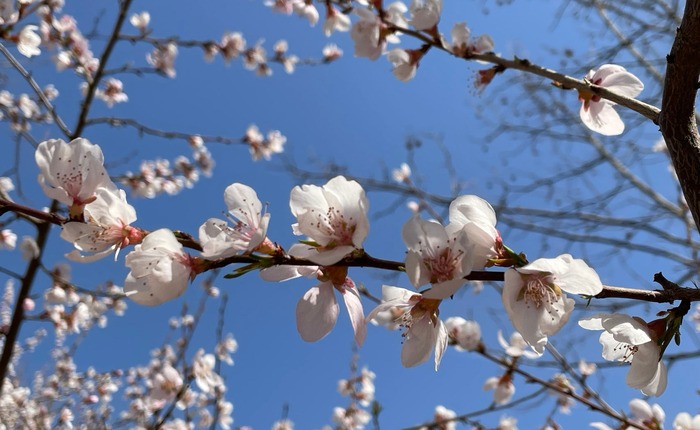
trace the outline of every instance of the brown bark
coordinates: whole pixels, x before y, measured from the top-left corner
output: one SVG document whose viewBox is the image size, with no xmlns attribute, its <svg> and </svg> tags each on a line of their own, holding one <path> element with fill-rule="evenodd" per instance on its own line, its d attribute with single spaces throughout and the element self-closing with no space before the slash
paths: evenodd
<svg viewBox="0 0 700 430">
<path fill-rule="evenodd" d="M 659 125 L 665 140 L 682 189 L 697 228 L 700 229 L 700 138 L 697 127 L 695 112 L 695 101 L 700 73 L 700 0 L 687 0 L 683 18 L 667 60 L 667 66 Z"/>
</svg>

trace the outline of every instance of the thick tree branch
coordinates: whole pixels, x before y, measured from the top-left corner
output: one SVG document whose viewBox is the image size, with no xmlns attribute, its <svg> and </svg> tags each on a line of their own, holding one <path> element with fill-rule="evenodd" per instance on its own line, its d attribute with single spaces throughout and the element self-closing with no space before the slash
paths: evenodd
<svg viewBox="0 0 700 430">
<path fill-rule="evenodd" d="M 700 141 L 695 116 L 695 101 L 700 73 L 700 0 L 689 0 L 686 4 L 683 18 L 670 53 L 667 57 L 667 68 L 659 124 L 668 148 L 676 172 L 691 213 L 697 227 L 700 226 Z"/>
</svg>

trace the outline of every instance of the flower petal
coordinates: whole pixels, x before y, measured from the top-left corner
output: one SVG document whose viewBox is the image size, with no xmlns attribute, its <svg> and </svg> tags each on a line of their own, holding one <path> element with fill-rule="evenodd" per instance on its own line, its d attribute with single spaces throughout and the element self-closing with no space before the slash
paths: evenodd
<svg viewBox="0 0 700 430">
<path fill-rule="evenodd" d="M 319 340 L 326 336 L 333 328 L 337 320 L 339 309 L 335 296 L 333 285 L 329 282 L 325 282 L 310 288 L 297 303 L 296 314 L 297 329 L 303 340 L 309 342 L 314 342 Z"/>
<path fill-rule="evenodd" d="M 341 293 L 348 311 L 355 335 L 355 340 L 358 346 L 362 346 L 366 335 L 366 327 L 364 313 L 359 293 L 353 282 L 346 278 L 346 282 L 344 285 L 344 291 Z"/>
</svg>

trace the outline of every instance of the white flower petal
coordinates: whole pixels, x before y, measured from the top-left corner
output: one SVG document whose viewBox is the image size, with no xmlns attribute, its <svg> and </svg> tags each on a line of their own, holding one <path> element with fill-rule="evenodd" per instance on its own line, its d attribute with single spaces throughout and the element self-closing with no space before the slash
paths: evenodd
<svg viewBox="0 0 700 430">
<path fill-rule="evenodd" d="M 297 303 L 296 314 L 297 329 L 303 340 L 309 342 L 314 342 L 319 340 L 326 336 L 332 329 L 336 323 L 339 311 L 339 307 L 336 300 L 333 285 L 329 282 L 325 282 L 310 288 Z"/>
</svg>

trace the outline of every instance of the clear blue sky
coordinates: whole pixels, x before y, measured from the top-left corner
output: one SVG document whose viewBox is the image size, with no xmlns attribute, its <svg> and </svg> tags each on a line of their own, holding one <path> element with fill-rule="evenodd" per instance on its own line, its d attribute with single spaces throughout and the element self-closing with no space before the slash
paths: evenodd
<svg viewBox="0 0 700 430">
<path fill-rule="evenodd" d="M 500 194 L 486 185 L 495 177 L 519 164 L 538 162 L 544 155 L 518 154 L 519 137 L 506 135 L 490 143 L 483 138 L 490 131 L 475 114 L 496 91 L 475 94 L 472 82 L 476 67 L 435 52 L 425 58 L 415 79 L 407 84 L 394 79 L 385 57 L 374 62 L 353 58 L 349 34 L 337 34 L 326 40 L 320 28 L 310 28 L 305 20 L 273 13 L 259 1 L 247 0 L 194 3 L 163 1 L 136 2 L 132 11 L 149 10 L 154 36 L 218 40 L 225 31 L 241 31 L 250 44 L 262 38 L 269 52 L 277 39 L 287 39 L 292 54 L 318 58 L 325 43 L 337 43 L 345 52 L 345 57 L 333 65 L 300 68 L 291 76 L 276 67 L 273 77 L 260 79 L 237 62 L 205 64 L 200 50 L 180 48 L 176 78 L 121 76 L 130 102 L 108 109 L 98 102 L 92 115 L 136 118 L 153 128 L 210 135 L 242 136 L 249 124 L 256 123 L 262 131 L 279 128 L 288 138 L 285 156 L 304 166 L 310 157 L 339 162 L 357 176 L 379 176 L 382 169 L 398 167 L 406 158 L 403 139 L 414 133 L 441 133 L 468 191 L 488 199 Z M 234 280 L 218 279 L 214 284 L 230 296 L 224 331 L 233 333 L 239 343 L 235 366 L 225 371 L 236 424 L 265 429 L 278 419 L 286 403 L 297 429 L 315 429 L 329 423 L 333 407 L 348 404 L 336 391 L 337 379 L 347 378 L 353 337 L 344 308 L 334 331 L 319 343 L 307 344 L 297 335 L 294 319 L 295 303 L 315 280 L 296 280 L 281 284 L 264 283 L 254 274 Z M 401 334 L 371 327 L 359 361 L 378 374 L 376 398 L 385 407 L 379 421 L 385 430 L 416 424 L 431 419 L 434 407 L 440 403 L 460 414 L 489 406 L 492 395 L 481 391 L 484 380 L 502 371 L 474 355 L 448 350 L 437 374 L 429 363 L 409 370 L 400 366 Z M 143 229 L 176 228 L 195 234 L 200 224 L 224 211 L 223 190 L 231 182 L 242 182 L 254 187 L 272 215 L 269 237 L 287 247 L 294 242 L 290 227 L 294 221 L 288 206 L 289 191 L 295 184 L 278 161 L 252 163 L 244 146 L 208 145 L 217 162 L 214 175 L 176 196 L 151 200 L 131 198 Z M 488 32 L 496 42 L 496 52 L 524 57 L 554 68 L 560 64 L 546 47 L 573 48 L 586 60 L 592 46 L 586 27 L 568 18 L 556 23 L 550 2 L 517 2 L 504 8 L 485 3 L 446 1 L 442 31 L 447 34 L 453 22 L 466 21 L 476 35 Z M 166 333 L 168 318 L 178 314 L 184 301 L 193 309 L 201 295 L 197 280 L 182 298 L 153 309 L 130 303 L 126 317 L 112 318 L 106 330 L 95 330 L 79 349 L 77 364 L 103 370 L 147 363 L 150 350 L 159 346 Z M 89 127 L 85 136 L 102 147 L 111 175 L 138 168 L 139 159 L 191 155 L 185 142 L 163 140 L 105 126 Z M 500 329 L 509 335 L 512 329 L 495 290 L 488 288 L 479 297 L 467 292 L 440 307 L 442 318 L 458 315 L 480 321 L 487 346 L 498 349 L 495 333 Z M 405 251 L 399 230 L 410 214 L 400 206 L 393 215 L 372 219 L 366 249 L 374 256 L 401 261 Z M 40 84 L 55 82 L 61 93 L 55 105 L 70 125 L 79 100 L 77 81 L 69 72 L 57 75 L 46 54 L 30 63 Z M 680 411 L 696 412 L 693 383 L 672 368 L 669 391 L 660 401 L 671 418 Z M 121 285 L 127 272 L 122 256 L 117 264 L 109 261 L 74 268 L 74 282 L 89 288 L 108 278 Z M 428 142 L 419 152 L 421 176 L 431 191 L 449 193 L 440 151 Z M 104 34 L 114 13 L 112 2 L 70 1 L 64 11 L 74 15 L 87 33 L 95 16 L 105 11 L 97 28 Z M 570 324 L 553 342 L 569 348 L 587 335 L 588 350 L 576 347 L 576 353 L 589 360 L 600 360 L 598 339 Z M 608 373 L 603 392 L 618 409 L 637 393 L 624 385 L 624 368 Z M 46 203 L 33 182 L 36 172 L 30 149 L 21 151 L 23 184 L 29 198 L 25 203 L 39 207 Z M 541 425 L 553 402 L 541 407 L 528 403 L 504 414 L 518 416 L 521 430 Z M 408 280 L 402 275 L 383 282 L 382 274 L 352 268 L 350 276 L 379 295 L 382 282 L 410 288 Z M 195 345 L 212 350 L 219 303 L 212 303 L 203 316 Z M 131 61 L 145 66 L 146 46 L 122 44 L 109 65 Z M 508 244 L 537 258 L 538 244 L 530 237 L 502 232 Z M 577 404 L 572 418 L 555 415 L 565 428 L 582 428 L 583 407 Z M 600 273 L 604 283 L 625 285 L 634 278 L 610 269 Z M 370 193 L 370 214 L 386 209 L 392 199 Z M 69 248 L 55 233 L 50 244 L 50 255 L 58 260 Z M 29 91 L 12 70 L 7 70 L 10 91 Z M 554 240 L 546 257 L 553 257 L 568 250 Z M 534 389 L 518 377 L 516 398 Z M 492 119 L 510 107 L 497 110 L 485 107 L 481 114 Z M 496 426 L 500 411 L 483 420 L 485 425 Z M 38 353 L 28 368 L 44 366 Z M 59 137 L 53 128 L 38 138 Z M 564 100 L 574 106 L 578 102 L 572 92 Z M 406 37 L 403 47 L 418 47 Z M 0 170 L 9 167 L 9 160 L 1 160 Z M 16 258 L 3 251 L 3 262 Z M 94 41 L 93 50 L 101 52 L 100 41 Z M 510 75 L 498 81 L 502 89 Z M 648 282 L 651 274 L 639 273 Z"/>
</svg>

